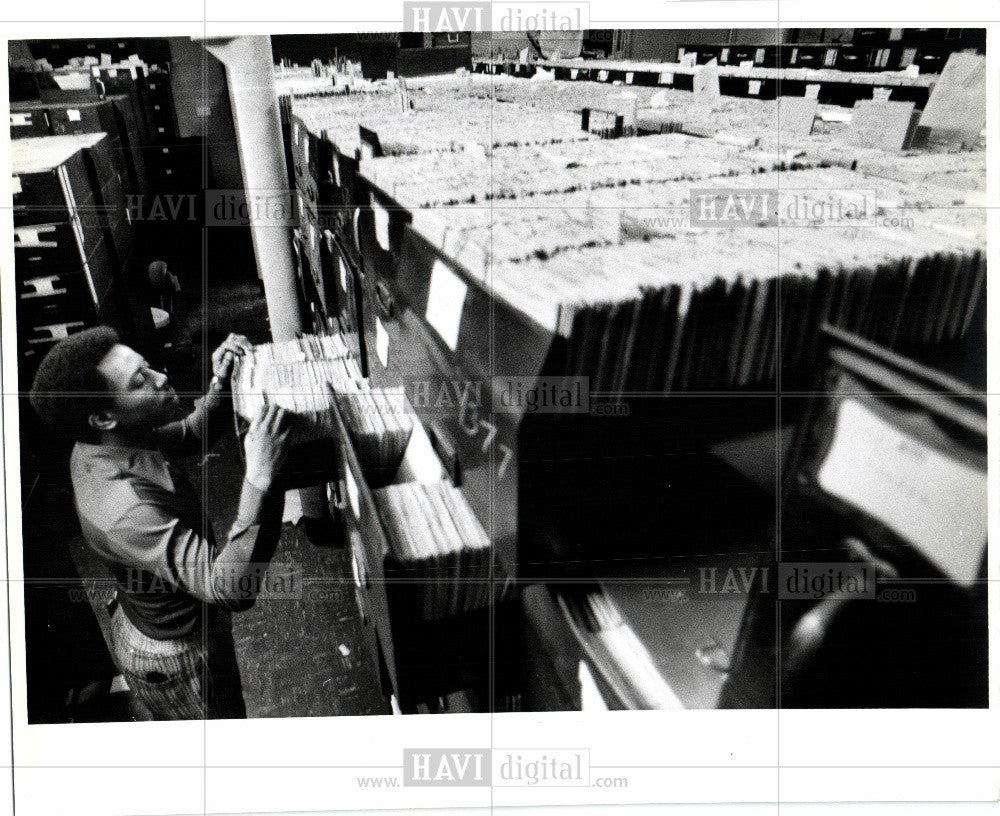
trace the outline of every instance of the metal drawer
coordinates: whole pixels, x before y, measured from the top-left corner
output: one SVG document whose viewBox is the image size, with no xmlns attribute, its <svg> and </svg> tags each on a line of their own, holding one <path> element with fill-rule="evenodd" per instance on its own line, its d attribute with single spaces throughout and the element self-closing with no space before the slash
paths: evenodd
<svg viewBox="0 0 1000 816">
<path fill-rule="evenodd" d="M 343 477 L 337 491 L 343 497 L 344 513 L 348 520 L 349 531 L 352 525 L 356 528 L 366 571 L 365 595 L 391 682 L 393 693 L 399 698 L 399 688 L 384 572 L 384 560 L 389 551 L 388 543 L 377 512 L 371 491 L 365 478 L 339 411 L 335 408 L 337 426 L 342 446 L 344 466 Z"/>
</svg>

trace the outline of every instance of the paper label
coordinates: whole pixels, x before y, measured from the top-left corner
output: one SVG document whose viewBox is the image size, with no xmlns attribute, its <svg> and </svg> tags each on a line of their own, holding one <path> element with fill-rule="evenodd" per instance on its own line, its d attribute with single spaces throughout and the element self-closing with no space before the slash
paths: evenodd
<svg viewBox="0 0 1000 816">
<path fill-rule="evenodd" d="M 748 91 L 750 95 L 759 95 L 762 85 L 762 81 L 758 80 L 750 80 Z"/>
<path fill-rule="evenodd" d="M 360 520 L 360 503 L 358 486 L 349 467 L 345 469 L 345 482 L 350 506 L 355 517 Z"/>
<path fill-rule="evenodd" d="M 81 115 L 79 109 L 67 109 L 67 117 L 69 121 L 81 121 Z"/>
<path fill-rule="evenodd" d="M 805 98 L 810 99 L 814 99 L 818 98 L 820 88 L 820 84 L 816 83 L 814 84 L 807 84 L 805 88 Z"/>
<path fill-rule="evenodd" d="M 634 78 L 634 72 L 627 72 L 625 76 L 625 84 L 633 84 Z"/>
<path fill-rule="evenodd" d="M 674 79 L 674 74 L 670 72 L 662 72 L 659 77 L 659 84 L 669 85 L 673 85 Z"/>
<path fill-rule="evenodd" d="M 30 126 L 32 123 L 32 117 L 31 113 L 16 113 L 12 112 L 10 115 L 10 127 Z"/>
<path fill-rule="evenodd" d="M 118 74 L 118 72 L 116 68 L 109 68 L 107 71 L 109 79 L 110 78 L 116 78 Z"/>
<path fill-rule="evenodd" d="M 598 74 L 598 80 L 603 82 L 608 80 L 609 74 L 609 70 L 600 70 Z"/>
<path fill-rule="evenodd" d="M 468 286 L 441 261 L 437 260 L 432 268 L 426 314 L 427 321 L 438 333 L 452 351 L 456 350 L 461 318 Z"/>
<path fill-rule="evenodd" d="M 574 68 L 575 69 L 570 69 L 570 78 L 574 80 L 578 78 L 579 74 L 579 70 Z"/>
<path fill-rule="evenodd" d="M 380 319 L 376 317 L 375 321 L 376 325 L 376 350 L 378 358 L 383 367 L 388 367 L 389 337 Z"/>
<path fill-rule="evenodd" d="M 22 192 L 22 187 L 20 177 L 16 175 L 12 175 L 12 188 L 14 196 Z"/>
<path fill-rule="evenodd" d="M 373 200 L 372 207 L 374 214 L 376 238 L 380 246 L 385 250 L 389 250 L 389 213 L 383 207 Z"/>
<path fill-rule="evenodd" d="M 29 299 L 53 296 L 59 294 L 65 294 L 69 291 L 65 288 L 55 289 L 54 282 L 58 280 L 58 276 L 50 276 L 25 281 L 25 285 L 32 288 L 29 292 L 21 294 L 21 299 Z"/>
<path fill-rule="evenodd" d="M 913 545 L 952 579 L 968 585 L 977 579 L 980 561 L 987 536 L 987 472 L 949 456 L 898 428 L 855 399 L 844 399 L 839 408 L 831 447 L 817 474 L 817 481 L 825 491 L 873 516 Z"/>
</svg>

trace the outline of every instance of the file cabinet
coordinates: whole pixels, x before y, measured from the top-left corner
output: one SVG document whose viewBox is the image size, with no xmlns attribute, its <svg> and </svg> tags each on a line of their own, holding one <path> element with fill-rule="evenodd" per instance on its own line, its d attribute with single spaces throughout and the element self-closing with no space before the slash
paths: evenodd
<svg viewBox="0 0 1000 816">
<path fill-rule="evenodd" d="M 46 351 L 60 339 L 101 321 L 123 329 L 117 300 L 122 267 L 131 246 L 131 229 L 125 211 L 122 187 L 110 160 L 104 133 L 18 139 L 12 143 L 12 170 L 14 196 L 15 275 L 19 347 L 19 382 L 26 389 Z"/>
</svg>

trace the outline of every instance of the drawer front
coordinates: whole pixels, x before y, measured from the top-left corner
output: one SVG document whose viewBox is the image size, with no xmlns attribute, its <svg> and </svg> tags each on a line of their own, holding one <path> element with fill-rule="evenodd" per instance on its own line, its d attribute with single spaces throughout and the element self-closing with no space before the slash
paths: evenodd
<svg viewBox="0 0 1000 816">
<path fill-rule="evenodd" d="M 149 98 L 144 90 L 140 98 L 140 111 L 142 123 L 141 127 L 145 132 L 143 142 L 153 139 L 157 127 L 172 128 L 172 118 L 168 109 L 163 101 Z"/>
<path fill-rule="evenodd" d="M 149 137 L 152 142 L 165 142 L 174 140 L 176 136 L 176 128 L 171 113 L 159 103 L 153 103 L 147 111 Z"/>
<path fill-rule="evenodd" d="M 367 266 L 394 273 L 398 268 L 406 226 L 412 222 L 412 217 L 409 211 L 385 193 L 360 178 L 355 186 L 361 210 L 358 226 L 358 245 Z"/>
<path fill-rule="evenodd" d="M 343 252 L 338 246 L 331 230 L 323 230 L 321 245 L 321 267 L 325 288 L 333 290 L 338 311 L 336 315 L 345 333 L 349 337 L 348 344 L 351 351 L 362 363 L 362 370 L 367 364 L 362 343 L 362 293 L 361 278 L 356 265 L 356 258 L 346 259 L 342 253 L 350 251 L 344 241 L 339 242 Z"/>
<path fill-rule="evenodd" d="M 318 218 L 318 208 L 320 203 L 319 192 L 319 188 L 315 178 L 310 175 L 305 176 L 296 180 L 296 190 L 304 199 L 315 213 L 314 217 Z"/>
<path fill-rule="evenodd" d="M 300 220 L 299 229 L 301 237 L 301 244 L 303 253 L 309 260 L 311 268 L 315 275 L 320 268 L 320 244 L 322 240 L 322 234 L 314 211 L 306 205 L 304 217 Z"/>
<path fill-rule="evenodd" d="M 15 225 L 36 223 L 49 220 L 61 209 L 64 213 L 63 220 L 69 220 L 69 209 L 65 201 L 62 186 L 56 170 L 18 175 L 13 175 L 13 204 Z"/>
<path fill-rule="evenodd" d="M 100 228 L 83 228 L 80 234 L 69 221 L 16 227 L 14 233 L 15 269 L 19 278 L 31 277 L 41 273 L 55 273 L 79 270 L 90 247 L 97 244 L 102 238 Z M 78 235 L 83 238 L 83 253 L 78 239 Z"/>
<path fill-rule="evenodd" d="M 99 197 L 102 189 L 105 185 L 117 183 L 126 175 L 126 165 L 121 143 L 117 135 L 109 135 L 91 147 L 84 150 L 84 162 L 89 174 L 90 181 L 95 197 Z"/>
<path fill-rule="evenodd" d="M 326 332 L 327 305 L 321 287 L 321 272 L 314 251 L 306 246 L 307 238 L 309 231 L 297 228 L 293 229 L 293 244 L 296 266 L 296 272 L 304 299 L 312 316 L 314 328 L 318 319 L 323 327 L 322 333 Z M 315 230 L 311 230 L 315 241 Z"/>
<path fill-rule="evenodd" d="M 59 340 L 83 330 L 87 325 L 86 320 L 71 320 L 67 321 L 58 321 L 47 324 L 20 327 L 19 331 L 26 350 L 35 352 L 41 358 Z"/>
<path fill-rule="evenodd" d="M 152 111 L 154 105 L 160 105 L 160 111 L 169 114 L 173 108 L 173 93 L 171 89 L 170 74 L 158 71 L 146 77 L 146 86 L 145 99 L 147 110 Z"/>
<path fill-rule="evenodd" d="M 337 260 L 328 247 L 325 231 L 320 235 L 319 248 L 319 265 L 314 271 L 314 277 L 318 294 L 322 302 L 328 327 L 331 324 L 339 325 L 342 308 L 342 298 L 337 281 L 340 273 Z M 356 353 L 355 348 L 351 351 Z"/>
<path fill-rule="evenodd" d="M 354 205 L 356 197 L 356 188 L 360 162 L 356 155 L 342 152 L 334 147 L 332 151 L 331 166 L 333 173 L 333 185 L 339 197 L 338 201 L 343 204 Z"/>
<path fill-rule="evenodd" d="M 77 107 L 50 107 L 48 113 L 53 135 L 95 133 L 103 132 L 113 134 L 117 132 L 110 102 L 103 102 L 97 105 L 89 105 Z"/>
<path fill-rule="evenodd" d="M 373 383 L 387 386 L 402 385 L 447 472 L 459 486 L 483 527 L 491 536 L 504 575 L 516 575 L 516 559 L 518 488 L 518 424 L 513 414 L 491 412 L 490 379 L 466 368 L 448 363 L 438 351 L 432 332 L 412 310 L 397 305 L 394 319 L 379 319 L 377 330 L 385 333 L 384 343 L 387 348 L 387 367 L 378 359 L 371 364 Z M 510 508 L 491 517 L 492 506 Z"/>
<path fill-rule="evenodd" d="M 51 128 L 44 109 L 34 109 L 32 110 L 11 110 L 10 115 L 10 133 L 11 139 L 46 136 L 51 134 Z"/>
<path fill-rule="evenodd" d="M 305 179 L 310 178 L 315 182 L 318 176 L 318 155 L 319 149 L 317 137 L 313 135 L 299 117 L 293 114 L 290 121 L 290 138 L 294 172 L 296 183 L 302 183 Z"/>
<path fill-rule="evenodd" d="M 20 327 L 47 325 L 85 320 L 90 321 L 93 317 L 93 302 L 84 272 L 71 272 L 60 275 L 46 275 L 20 280 L 18 284 L 18 322 Z"/>
<path fill-rule="evenodd" d="M 130 193 L 126 189 L 126 179 L 114 171 L 110 175 L 103 177 L 97 184 L 95 190 L 95 200 L 97 204 L 107 214 L 116 216 L 122 214 L 126 211 L 127 200 L 126 196 Z"/>
<path fill-rule="evenodd" d="M 342 482 L 337 488 L 344 502 L 344 513 L 348 518 L 348 524 L 355 526 L 358 532 L 367 582 L 365 594 L 392 685 L 392 690 L 399 699 L 399 693 L 395 654 L 384 573 L 384 560 L 389 550 L 387 542 L 371 491 L 365 478 L 338 409 L 335 408 L 338 430 L 343 450 L 344 469 Z"/>
<path fill-rule="evenodd" d="M 375 328 L 375 354 L 369 354 L 372 381 L 382 384 L 403 384 L 411 403 L 426 427 L 445 466 L 456 477 L 485 530 L 490 530 L 490 503 L 512 509 L 493 518 L 494 545 L 507 574 L 516 574 L 516 553 L 519 462 L 523 419 L 519 414 L 493 410 L 490 375 L 531 376 L 542 373 L 559 345 L 553 336 L 502 303 L 496 302 L 457 265 L 408 228 L 402 263 L 396 279 L 378 275 L 365 291 Z M 451 301 L 431 296 L 432 280 L 439 275 L 449 285 L 442 288 L 453 293 Z M 491 354 L 489 325 L 493 322 L 495 342 Z"/>
<path fill-rule="evenodd" d="M 150 183 L 156 190 L 177 190 L 181 192 L 191 192 L 201 188 L 202 153 L 200 146 L 190 145 L 164 144 L 142 148 L 141 155 Z"/>
<path fill-rule="evenodd" d="M 82 154 L 77 154 L 59 169 L 12 176 L 13 188 L 13 213 L 15 226 L 70 220 L 70 209 L 63 186 L 67 185 L 77 206 L 84 207 L 91 203 L 93 196 L 91 180 L 84 165 Z"/>
<path fill-rule="evenodd" d="M 314 229 L 327 228 L 329 226 L 321 224 L 317 188 L 315 184 L 307 182 L 302 184 L 297 183 L 294 192 L 295 208 L 300 227 L 305 228 L 306 225 L 311 225 Z"/>
</svg>

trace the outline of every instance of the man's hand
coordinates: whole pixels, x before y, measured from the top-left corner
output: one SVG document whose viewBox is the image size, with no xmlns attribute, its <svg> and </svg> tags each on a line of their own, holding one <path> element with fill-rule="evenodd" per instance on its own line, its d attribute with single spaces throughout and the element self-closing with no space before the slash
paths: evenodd
<svg viewBox="0 0 1000 816">
<path fill-rule="evenodd" d="M 280 471 L 287 454 L 289 436 L 293 417 L 283 409 L 275 405 L 266 403 L 252 422 L 244 440 L 246 467 L 245 479 L 263 492 L 270 490 Z"/>
<path fill-rule="evenodd" d="M 253 346 L 245 336 L 237 334 L 230 334 L 226 339 L 212 354 L 213 377 L 223 384 L 230 376 L 236 358 L 252 352 Z"/>
</svg>

